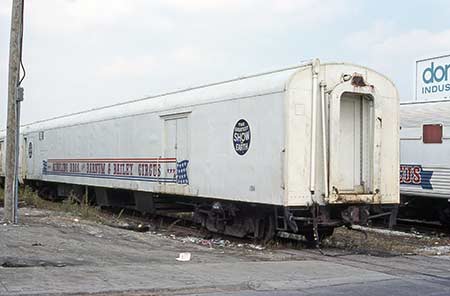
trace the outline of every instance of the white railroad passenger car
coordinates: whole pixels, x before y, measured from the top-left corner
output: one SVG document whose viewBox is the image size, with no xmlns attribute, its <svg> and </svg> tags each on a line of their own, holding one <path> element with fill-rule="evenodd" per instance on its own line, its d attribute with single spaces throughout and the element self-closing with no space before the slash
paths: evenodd
<svg viewBox="0 0 450 296">
<path fill-rule="evenodd" d="M 445 224 L 450 224 L 450 208 L 449 204 L 450 194 L 450 101 L 440 101 L 414 102 L 402 103 L 400 107 L 401 127 L 400 135 L 401 143 L 400 189 L 404 200 L 409 206 L 410 215 L 417 216 L 425 215 L 427 219 L 440 220 Z"/>
<path fill-rule="evenodd" d="M 210 230 L 241 236 L 252 234 L 257 237 L 272 235 L 275 229 L 306 233 L 310 233 L 314 224 L 328 234 L 334 227 L 343 223 L 358 223 L 367 221 L 369 207 L 399 203 L 399 175 L 399 97 L 394 84 L 386 77 L 365 67 L 343 63 L 321 64 L 316 60 L 304 65 L 163 94 L 142 99 L 34 123 L 22 128 L 22 179 L 56 195 L 66 195 L 70 190 L 81 191 L 82 185 L 91 188 L 98 204 L 127 206 L 150 212 L 155 211 L 155 205 L 166 200 L 192 205 L 195 211 L 195 218 Z M 119 194 L 114 189 L 129 190 Z"/>
</svg>

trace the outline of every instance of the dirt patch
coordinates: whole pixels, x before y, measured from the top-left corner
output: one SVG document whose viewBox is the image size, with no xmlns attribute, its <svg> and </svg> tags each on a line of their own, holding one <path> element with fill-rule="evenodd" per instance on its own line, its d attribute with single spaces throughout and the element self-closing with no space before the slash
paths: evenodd
<svg viewBox="0 0 450 296">
<path fill-rule="evenodd" d="M 336 229 L 332 237 L 326 239 L 323 243 L 324 247 L 338 248 L 350 250 L 355 252 L 376 255 L 411 255 L 415 254 L 426 255 L 441 255 L 450 254 L 450 239 L 448 235 L 442 234 L 431 235 L 427 234 L 414 234 L 406 233 L 402 235 L 398 232 L 391 232 L 387 230 L 379 231 L 366 231 L 367 238 L 362 232 L 348 229 L 344 227 Z"/>
</svg>

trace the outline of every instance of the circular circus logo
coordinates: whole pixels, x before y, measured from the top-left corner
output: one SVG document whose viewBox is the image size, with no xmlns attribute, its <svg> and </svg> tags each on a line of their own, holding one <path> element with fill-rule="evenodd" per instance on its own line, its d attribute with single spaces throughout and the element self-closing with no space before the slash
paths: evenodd
<svg viewBox="0 0 450 296">
<path fill-rule="evenodd" d="M 244 155 L 249 150 L 251 139 L 251 134 L 249 125 L 247 121 L 243 119 L 240 119 L 236 124 L 234 128 L 233 135 L 233 142 L 235 151 L 240 155 Z"/>
</svg>

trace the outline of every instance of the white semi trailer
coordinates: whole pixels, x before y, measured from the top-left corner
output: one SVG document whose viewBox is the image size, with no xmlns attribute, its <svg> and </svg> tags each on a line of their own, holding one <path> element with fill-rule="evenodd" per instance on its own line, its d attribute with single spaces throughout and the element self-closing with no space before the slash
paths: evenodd
<svg viewBox="0 0 450 296">
<path fill-rule="evenodd" d="M 450 100 L 441 100 L 439 101 L 411 102 L 401 103 L 400 109 L 401 119 L 401 129 L 400 133 L 401 147 L 400 186 L 403 202 L 407 206 L 405 211 L 408 216 L 425 218 L 433 220 L 439 220 L 446 224 L 450 224 L 450 176 Z"/>
<path fill-rule="evenodd" d="M 176 203 L 191 204 L 197 220 L 211 230 L 236 235 L 272 236 L 275 229 L 308 234 L 317 229 L 328 235 L 336 225 L 367 222 L 369 208 L 397 204 L 399 200 L 399 96 L 393 83 L 385 76 L 365 67 L 344 63 L 321 64 L 318 59 L 303 65 L 167 93 L 25 125 L 22 129 L 21 174 L 24 181 L 55 195 L 64 195 L 72 190 L 81 192 L 84 187 L 90 188 L 98 204 L 127 206 L 149 212 L 154 212 L 156 203 L 168 200 Z M 116 189 L 126 190 L 119 196 Z M 4 133 L 0 138 L 0 146 L 4 141 Z"/>
</svg>

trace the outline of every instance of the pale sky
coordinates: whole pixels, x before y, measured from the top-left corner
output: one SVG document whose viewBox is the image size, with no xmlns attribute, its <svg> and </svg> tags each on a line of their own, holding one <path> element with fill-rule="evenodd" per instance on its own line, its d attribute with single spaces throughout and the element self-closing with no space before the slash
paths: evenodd
<svg viewBox="0 0 450 296">
<path fill-rule="evenodd" d="M 387 75 L 395 82 L 404 101 L 413 100 L 415 59 L 450 52 L 450 6 L 448 1 L 422 1 L 280 0 L 276 1 L 250 0 L 25 0 L 25 24 L 23 58 L 27 73 L 24 83 L 26 100 L 23 105 L 22 124 L 55 116 L 155 94 L 165 90 L 176 89 L 297 64 L 303 60 L 317 57 L 324 61 L 345 61 L 368 66 Z M 9 32 L 12 0 L 0 0 L 0 128 L 5 128 L 9 49 Z"/>
</svg>

